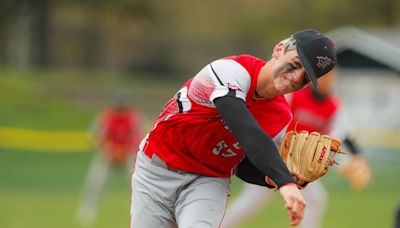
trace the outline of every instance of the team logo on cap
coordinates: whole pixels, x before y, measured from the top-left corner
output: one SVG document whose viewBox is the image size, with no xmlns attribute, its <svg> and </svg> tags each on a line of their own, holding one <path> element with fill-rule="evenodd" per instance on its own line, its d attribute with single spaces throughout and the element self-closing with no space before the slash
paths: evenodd
<svg viewBox="0 0 400 228">
<path fill-rule="evenodd" d="M 323 69 L 324 69 L 333 63 L 332 59 L 326 56 L 318 56 L 316 57 L 318 61 L 317 63 L 317 67 Z"/>
</svg>

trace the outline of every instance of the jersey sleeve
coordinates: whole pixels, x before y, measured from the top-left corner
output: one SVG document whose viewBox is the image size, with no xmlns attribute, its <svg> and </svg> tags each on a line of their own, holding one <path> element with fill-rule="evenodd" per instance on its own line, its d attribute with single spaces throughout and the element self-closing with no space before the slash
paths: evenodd
<svg viewBox="0 0 400 228">
<path fill-rule="evenodd" d="M 246 101 L 246 96 L 250 88 L 251 82 L 251 78 L 247 70 L 239 63 L 233 60 L 227 59 L 221 59 L 213 62 L 204 67 L 193 79 L 188 92 L 188 96 L 197 103 L 204 106 L 215 107 L 212 102 L 217 98 L 225 96 L 233 89 L 236 97 Z"/>
</svg>

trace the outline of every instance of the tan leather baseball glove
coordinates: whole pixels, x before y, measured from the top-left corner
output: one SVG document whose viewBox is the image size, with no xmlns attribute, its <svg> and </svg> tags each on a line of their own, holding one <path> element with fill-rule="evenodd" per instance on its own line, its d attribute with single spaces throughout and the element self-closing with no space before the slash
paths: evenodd
<svg viewBox="0 0 400 228">
<path fill-rule="evenodd" d="M 280 143 L 279 150 L 280 154 L 283 160 L 294 177 L 297 178 L 296 182 L 304 183 L 300 187 L 325 175 L 330 167 L 335 163 L 334 156 L 338 153 L 345 153 L 340 150 L 341 142 L 327 135 L 321 135 L 317 132 L 310 133 L 306 131 L 297 132 L 293 131 L 288 131 Z"/>
<path fill-rule="evenodd" d="M 369 165 L 366 159 L 360 155 L 353 155 L 350 161 L 346 164 L 339 166 L 338 169 L 341 174 L 347 178 L 350 184 L 352 189 L 355 191 L 360 191 L 364 189 L 366 185 L 370 182 L 371 176 L 371 170 Z"/>
</svg>

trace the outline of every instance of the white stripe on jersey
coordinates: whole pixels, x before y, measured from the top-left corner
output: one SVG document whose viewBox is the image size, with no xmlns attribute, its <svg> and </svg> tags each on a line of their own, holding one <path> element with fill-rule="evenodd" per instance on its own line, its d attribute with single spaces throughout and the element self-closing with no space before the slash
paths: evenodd
<svg viewBox="0 0 400 228">
<path fill-rule="evenodd" d="M 246 102 L 246 97 L 247 93 L 250 88 L 251 80 L 250 75 L 244 67 L 236 61 L 232 60 L 221 59 L 213 62 L 205 67 L 193 78 L 188 91 L 188 96 L 195 102 L 200 105 L 214 108 L 213 100 L 219 97 L 222 97 L 228 94 L 229 89 L 236 91 L 236 96 Z"/>
<path fill-rule="evenodd" d="M 236 91 L 236 96 L 246 102 L 246 97 L 247 93 L 250 88 L 251 80 L 250 76 L 246 69 L 239 63 L 233 60 L 224 59 L 220 59 L 213 62 L 211 64 L 214 70 L 217 75 L 216 76 L 209 65 L 209 72 L 216 77 L 217 77 L 222 81 L 223 85 L 222 85 L 217 81 L 218 84 L 215 84 L 216 87 L 210 97 L 210 101 L 212 101 L 216 98 L 224 96 L 229 92 L 229 88 Z"/>
</svg>

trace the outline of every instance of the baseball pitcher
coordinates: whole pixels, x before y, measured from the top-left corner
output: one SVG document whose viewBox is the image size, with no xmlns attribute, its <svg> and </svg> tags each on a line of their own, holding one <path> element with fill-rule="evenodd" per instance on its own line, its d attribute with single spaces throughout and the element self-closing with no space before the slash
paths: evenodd
<svg viewBox="0 0 400 228">
<path fill-rule="evenodd" d="M 235 174 L 241 177 L 244 181 L 257 183 L 278 189 L 284 201 L 284 205 L 288 212 L 290 225 L 297 225 L 303 217 L 305 202 L 299 189 L 308 184 L 298 176 L 294 176 L 281 156 L 272 138 L 284 133 L 291 118 L 290 109 L 283 95 L 301 89 L 310 82 L 317 87 L 317 79 L 330 71 L 337 62 L 332 42 L 322 34 L 314 30 L 303 30 L 276 44 L 271 58 L 268 62 L 250 55 L 231 56 L 216 60 L 202 68 L 194 77 L 187 81 L 166 105 L 156 121 L 153 128 L 141 143 L 132 180 L 131 227 L 219 227 L 223 217 L 225 208 L 230 191 L 230 177 Z M 251 107 L 263 109 L 267 123 L 264 130 L 250 111 Z M 328 168 L 331 148 L 328 142 L 324 145 L 329 151 L 323 156 L 323 166 Z M 294 154 L 291 145 L 288 154 Z M 298 141 L 293 136 L 293 142 Z"/>
</svg>

